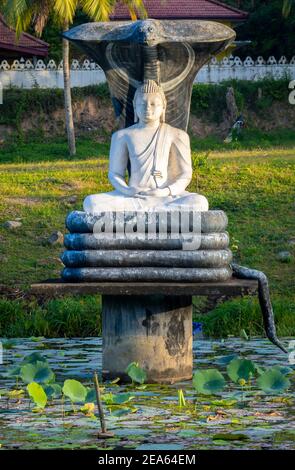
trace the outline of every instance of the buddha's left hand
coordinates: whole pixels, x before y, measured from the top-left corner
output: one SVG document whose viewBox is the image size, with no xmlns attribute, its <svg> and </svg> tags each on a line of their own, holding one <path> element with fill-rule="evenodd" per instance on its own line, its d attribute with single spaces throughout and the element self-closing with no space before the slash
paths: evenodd
<svg viewBox="0 0 295 470">
<path fill-rule="evenodd" d="M 169 188 L 167 187 L 165 188 L 161 188 L 151 189 L 147 191 L 141 192 L 138 194 L 143 194 L 146 196 L 163 197 L 167 197 L 170 193 Z"/>
</svg>

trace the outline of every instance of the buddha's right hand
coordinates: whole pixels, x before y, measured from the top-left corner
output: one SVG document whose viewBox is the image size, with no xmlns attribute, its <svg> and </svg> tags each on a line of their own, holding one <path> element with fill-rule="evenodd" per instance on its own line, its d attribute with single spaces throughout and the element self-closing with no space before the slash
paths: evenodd
<svg viewBox="0 0 295 470">
<path fill-rule="evenodd" d="M 130 197 L 135 197 L 144 199 L 147 197 L 143 194 L 141 194 L 142 188 L 130 186 L 124 191 L 124 194 Z"/>
</svg>

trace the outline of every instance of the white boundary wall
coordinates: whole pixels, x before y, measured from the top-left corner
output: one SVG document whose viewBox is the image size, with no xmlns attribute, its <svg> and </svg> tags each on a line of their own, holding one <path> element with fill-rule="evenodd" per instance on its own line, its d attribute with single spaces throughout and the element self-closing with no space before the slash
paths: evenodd
<svg viewBox="0 0 295 470">
<path fill-rule="evenodd" d="M 219 62 L 215 57 L 199 71 L 195 81 L 203 83 L 219 83 L 225 80 L 232 79 L 236 79 L 253 81 L 269 77 L 276 79 L 287 77 L 289 79 L 295 79 L 295 55 L 289 62 L 283 55 L 278 61 L 272 56 L 265 61 L 262 57 L 258 57 L 255 61 L 249 56 L 243 61 L 238 57 L 229 56 L 224 58 Z M 62 62 L 57 64 L 51 59 L 46 64 L 43 60 L 39 60 L 34 64 L 29 60 L 20 59 L 14 61 L 11 65 L 5 60 L 0 63 L 0 83 L 3 88 L 13 87 L 30 89 L 35 87 L 44 88 L 63 88 L 63 66 Z M 97 64 L 89 60 L 85 60 L 81 63 L 77 60 L 73 60 L 71 64 L 71 85 L 74 87 L 82 87 L 105 82 L 105 74 Z"/>
</svg>

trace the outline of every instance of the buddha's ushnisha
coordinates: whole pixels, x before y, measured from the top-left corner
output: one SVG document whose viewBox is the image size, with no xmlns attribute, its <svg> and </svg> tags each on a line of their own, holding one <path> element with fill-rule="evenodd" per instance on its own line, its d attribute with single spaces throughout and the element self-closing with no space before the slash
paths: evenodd
<svg viewBox="0 0 295 470">
<path fill-rule="evenodd" d="M 165 123 L 166 98 L 162 88 L 155 81 L 147 80 L 136 90 L 134 98 L 134 105 L 135 125 L 115 132 L 112 137 L 109 166 L 109 180 L 116 190 L 110 192 L 90 195 L 84 199 L 84 211 L 94 214 L 106 211 L 128 211 L 170 209 L 174 207 L 190 209 L 197 211 L 208 211 L 208 201 L 204 196 L 186 191 L 192 177 L 191 153 L 189 136 L 185 131 L 171 126 Z M 126 180 L 126 172 L 128 164 L 130 160 L 130 176 L 127 184 Z"/>
</svg>

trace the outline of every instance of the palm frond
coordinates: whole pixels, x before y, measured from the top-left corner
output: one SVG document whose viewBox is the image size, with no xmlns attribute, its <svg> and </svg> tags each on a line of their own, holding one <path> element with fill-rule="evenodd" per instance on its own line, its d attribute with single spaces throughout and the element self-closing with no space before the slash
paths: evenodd
<svg viewBox="0 0 295 470">
<path fill-rule="evenodd" d="M 109 20 L 109 16 L 113 9 L 115 2 L 112 0 L 80 0 L 80 4 L 83 10 L 89 17 L 95 21 L 107 21 Z"/>
<path fill-rule="evenodd" d="M 16 29 L 16 35 L 18 39 L 21 33 L 27 30 L 31 24 L 39 36 L 41 34 L 48 18 L 50 9 L 50 4 L 51 0 L 6 0 L 2 2 L 4 16 L 8 24 L 12 27 Z"/>
<path fill-rule="evenodd" d="M 129 11 L 131 19 L 135 21 L 138 17 L 144 19 L 142 18 L 147 18 L 148 15 L 143 0 L 122 0 L 122 4 L 123 2 L 127 7 Z"/>
<path fill-rule="evenodd" d="M 34 0 L 5 0 L 3 7 L 3 13 L 4 17 L 8 24 L 16 30 L 16 35 L 18 39 L 21 33 L 26 30 L 29 26 L 31 22 L 33 14 L 33 8 Z"/>
<path fill-rule="evenodd" d="M 63 24 L 72 24 L 74 19 L 75 14 L 78 4 L 78 0 L 52 0 L 53 4 L 53 9 L 59 22 Z"/>
</svg>

